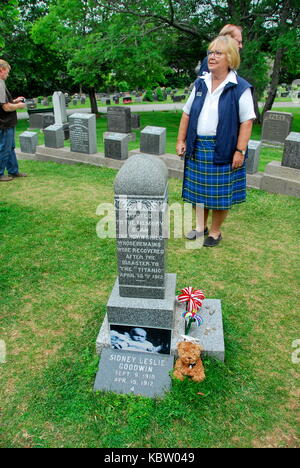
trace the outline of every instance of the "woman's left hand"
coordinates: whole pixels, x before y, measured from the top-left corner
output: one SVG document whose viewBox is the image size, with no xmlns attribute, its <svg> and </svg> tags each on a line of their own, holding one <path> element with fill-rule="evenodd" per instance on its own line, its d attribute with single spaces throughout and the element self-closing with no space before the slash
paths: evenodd
<svg viewBox="0 0 300 468">
<path fill-rule="evenodd" d="M 232 169 L 237 169 L 243 166 L 244 161 L 244 157 L 240 152 L 236 151 L 234 154 L 232 165 Z"/>
</svg>

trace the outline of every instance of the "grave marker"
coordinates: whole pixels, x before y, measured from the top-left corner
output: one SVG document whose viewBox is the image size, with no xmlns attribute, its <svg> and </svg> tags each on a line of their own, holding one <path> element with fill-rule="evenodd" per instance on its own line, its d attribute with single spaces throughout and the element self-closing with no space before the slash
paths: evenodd
<svg viewBox="0 0 300 468">
<path fill-rule="evenodd" d="M 105 157 L 114 159 L 123 160 L 128 158 L 128 138 L 127 134 L 122 133 L 106 132 L 104 136 Z"/>
<path fill-rule="evenodd" d="M 131 133 L 131 112 L 130 108 L 127 108 L 120 106 L 108 107 L 107 111 L 108 127 L 108 132 L 123 133 Z"/>
<path fill-rule="evenodd" d="M 71 151 L 89 154 L 93 154 L 97 152 L 96 131 L 96 118 L 94 114 L 84 114 L 76 113 L 69 116 L 70 131 Z"/>
<path fill-rule="evenodd" d="M 166 247 L 166 223 L 168 172 L 164 162 L 150 154 L 139 154 L 128 159 L 119 172 L 115 182 L 115 197 L 117 236 L 118 268 L 119 274 L 107 304 L 107 315 L 111 349 L 103 349 L 94 390 L 110 390 L 120 393 L 133 393 L 151 397 L 160 396 L 171 387 L 169 372 L 173 366 L 173 356 L 171 356 L 171 343 L 174 326 L 176 275 L 165 273 Z"/>
<path fill-rule="evenodd" d="M 300 133 L 298 132 L 291 132 L 285 140 L 283 157 L 282 162 L 282 166 L 288 167 L 300 170 Z"/>
<path fill-rule="evenodd" d="M 264 116 L 262 132 L 262 142 L 273 144 L 284 144 L 285 139 L 289 135 L 292 123 L 293 114 L 284 112 L 267 111 Z"/>
<path fill-rule="evenodd" d="M 161 127 L 147 126 L 142 130 L 140 138 L 140 148 L 142 153 L 154 154 L 159 155 L 166 153 L 166 128 Z"/>
<path fill-rule="evenodd" d="M 44 129 L 44 134 L 45 146 L 51 148 L 60 148 L 64 147 L 64 134 L 63 125 L 59 124 L 54 124 Z"/>
<path fill-rule="evenodd" d="M 258 169 L 260 154 L 261 147 L 262 145 L 260 141 L 250 140 L 248 144 L 248 157 L 246 160 L 246 170 L 248 174 L 254 174 L 254 173 L 258 172 Z"/>
<path fill-rule="evenodd" d="M 21 152 L 26 153 L 32 154 L 36 153 L 36 148 L 38 144 L 38 134 L 35 132 L 26 131 L 21 134 L 20 133 L 19 139 Z"/>
</svg>

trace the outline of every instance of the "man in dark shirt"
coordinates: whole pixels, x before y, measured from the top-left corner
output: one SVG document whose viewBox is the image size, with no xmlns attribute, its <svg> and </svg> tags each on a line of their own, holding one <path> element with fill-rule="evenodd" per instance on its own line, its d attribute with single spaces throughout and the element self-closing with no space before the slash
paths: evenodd
<svg viewBox="0 0 300 468">
<path fill-rule="evenodd" d="M 26 174 L 20 173 L 15 152 L 15 128 L 17 124 L 17 113 L 15 110 L 25 108 L 24 97 L 20 96 L 14 100 L 6 87 L 5 82 L 9 75 L 11 66 L 5 61 L 0 59 L 0 182 L 8 182 L 17 177 L 26 177 Z M 3 175 L 6 168 L 8 172 L 8 176 Z"/>
</svg>

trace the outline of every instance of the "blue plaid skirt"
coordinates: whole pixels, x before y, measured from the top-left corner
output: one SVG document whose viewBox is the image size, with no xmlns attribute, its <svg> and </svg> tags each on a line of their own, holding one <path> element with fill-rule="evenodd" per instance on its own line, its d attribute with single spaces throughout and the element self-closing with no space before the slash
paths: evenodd
<svg viewBox="0 0 300 468">
<path fill-rule="evenodd" d="M 205 208 L 210 209 L 225 210 L 230 209 L 232 205 L 241 203 L 246 201 L 246 164 L 244 163 L 242 167 L 232 171 L 231 164 L 225 164 L 219 165 L 213 163 L 213 159 L 216 137 L 210 136 L 198 136 L 194 156 L 185 160 L 184 177 L 182 195 L 184 201 L 195 204 L 203 204 Z"/>
</svg>

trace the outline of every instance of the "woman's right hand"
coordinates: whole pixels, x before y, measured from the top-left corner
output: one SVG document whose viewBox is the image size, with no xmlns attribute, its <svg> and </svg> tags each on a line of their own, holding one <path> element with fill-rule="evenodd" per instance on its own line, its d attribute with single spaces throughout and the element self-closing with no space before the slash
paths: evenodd
<svg viewBox="0 0 300 468">
<path fill-rule="evenodd" d="M 183 156 L 186 151 L 186 143 L 183 141 L 178 141 L 176 147 L 176 152 L 179 157 Z"/>
</svg>

